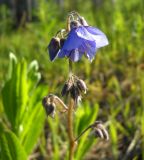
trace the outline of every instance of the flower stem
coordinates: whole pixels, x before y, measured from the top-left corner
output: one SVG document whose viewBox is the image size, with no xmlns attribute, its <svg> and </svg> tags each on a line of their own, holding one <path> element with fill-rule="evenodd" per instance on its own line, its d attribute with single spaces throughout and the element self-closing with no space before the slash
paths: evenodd
<svg viewBox="0 0 144 160">
<path fill-rule="evenodd" d="M 69 76 L 73 75 L 72 74 L 72 62 L 69 58 Z"/>
<path fill-rule="evenodd" d="M 75 140 L 77 142 L 84 133 L 92 127 L 92 125 L 88 126 L 85 130 L 83 130 L 80 134 Z"/>
<path fill-rule="evenodd" d="M 68 129 L 69 143 L 69 160 L 73 160 L 74 151 L 76 143 L 74 138 L 73 131 L 73 112 L 74 102 L 72 98 L 70 98 L 70 101 L 68 109 L 68 118 L 67 116 L 68 120 Z"/>
<path fill-rule="evenodd" d="M 73 128 L 73 117 L 74 105 L 74 101 L 71 97 L 69 100 L 70 100 L 68 108 L 68 114 L 67 118 L 68 124 L 68 130 L 69 144 L 69 160 L 73 160 L 74 153 L 76 142 L 74 137 Z M 72 74 L 72 62 L 69 58 L 69 78 Z"/>
</svg>

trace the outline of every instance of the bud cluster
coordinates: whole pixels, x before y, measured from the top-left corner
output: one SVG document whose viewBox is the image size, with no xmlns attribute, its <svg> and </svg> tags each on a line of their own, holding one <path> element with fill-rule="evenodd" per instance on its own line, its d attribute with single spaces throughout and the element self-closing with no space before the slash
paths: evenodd
<svg viewBox="0 0 144 160">
<path fill-rule="evenodd" d="M 77 77 L 73 75 L 71 75 L 64 85 L 62 89 L 61 94 L 63 96 L 70 94 L 70 95 L 74 100 L 76 103 L 77 104 L 81 99 L 81 95 L 82 93 L 86 93 L 87 89 L 87 87 L 85 83 L 82 79 L 80 79 Z"/>
</svg>

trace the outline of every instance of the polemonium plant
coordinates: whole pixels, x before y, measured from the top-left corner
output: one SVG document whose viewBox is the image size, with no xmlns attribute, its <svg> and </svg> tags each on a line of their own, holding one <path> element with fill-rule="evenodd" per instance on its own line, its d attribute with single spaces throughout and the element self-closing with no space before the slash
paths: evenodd
<svg viewBox="0 0 144 160">
<path fill-rule="evenodd" d="M 69 160 L 73 159 L 74 152 L 79 139 L 87 130 L 91 129 L 97 137 L 107 140 L 109 139 L 109 136 L 107 131 L 101 121 L 96 121 L 92 124 L 88 126 L 86 126 L 85 130 L 77 137 L 74 136 L 73 129 L 73 124 L 74 114 L 72 113 L 76 112 L 76 110 L 78 103 L 81 100 L 82 94 L 87 92 L 87 87 L 84 81 L 75 75 L 74 74 L 72 70 L 72 66 L 74 62 L 76 62 L 80 60 L 82 56 L 84 56 L 88 58 L 88 60 L 92 61 L 93 60 L 98 49 L 107 45 L 108 45 L 108 40 L 106 36 L 102 31 L 97 28 L 88 25 L 88 24 L 84 18 L 85 17 L 81 17 L 78 13 L 73 11 L 74 12 L 69 13 L 67 19 L 67 25 L 66 29 L 62 29 L 56 33 L 56 34 L 51 40 L 48 46 L 48 49 L 50 60 L 53 61 L 57 58 L 64 58 L 69 61 L 69 71 L 68 78 L 64 84 L 61 93 L 62 96 L 67 96 L 68 100 L 69 98 L 69 103 L 66 105 L 60 98 L 53 94 L 48 95 L 43 98 L 42 103 L 45 109 L 48 116 L 54 117 L 57 110 L 57 106 L 60 105 L 62 106 L 62 109 L 58 111 L 67 113 L 68 132 L 69 142 Z"/>
</svg>

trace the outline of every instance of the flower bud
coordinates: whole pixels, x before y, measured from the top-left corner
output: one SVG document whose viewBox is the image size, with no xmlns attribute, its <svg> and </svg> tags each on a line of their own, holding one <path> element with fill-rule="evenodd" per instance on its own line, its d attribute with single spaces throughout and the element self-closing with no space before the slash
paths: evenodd
<svg viewBox="0 0 144 160">
<path fill-rule="evenodd" d="M 102 131 L 104 139 L 109 140 L 109 135 L 103 124 L 98 124 L 97 127 Z"/>
<path fill-rule="evenodd" d="M 62 89 L 61 94 L 62 96 L 67 95 L 69 91 L 68 87 L 68 83 L 65 83 Z"/>
<path fill-rule="evenodd" d="M 55 104 L 53 103 L 48 105 L 47 104 L 47 108 L 46 106 L 45 108 L 47 115 L 47 116 L 51 116 L 53 119 L 55 115 Z"/>
<path fill-rule="evenodd" d="M 80 91 L 86 93 L 87 89 L 87 87 L 84 81 L 80 79 L 78 79 L 76 83 L 77 83 L 77 86 Z"/>
<path fill-rule="evenodd" d="M 60 39 L 57 37 L 53 37 L 50 42 L 48 46 L 49 56 L 51 61 L 52 61 L 57 57 L 60 47 Z"/>
<path fill-rule="evenodd" d="M 81 96 L 79 90 L 77 86 L 73 85 L 70 91 L 71 96 L 74 100 L 76 104 L 81 100 Z"/>
<path fill-rule="evenodd" d="M 109 135 L 103 124 L 99 121 L 96 121 L 93 125 L 93 127 L 92 127 L 94 131 L 95 136 L 96 136 L 102 139 L 109 140 Z"/>
<path fill-rule="evenodd" d="M 94 131 L 95 136 L 100 138 L 103 139 L 104 139 L 104 136 L 102 132 L 99 128 L 96 128 Z"/>
<path fill-rule="evenodd" d="M 56 109 L 55 103 L 53 103 L 49 101 L 49 97 L 47 96 L 43 98 L 42 102 L 43 106 L 45 109 L 47 116 L 50 116 L 54 118 L 55 112 L 55 107 Z"/>
<path fill-rule="evenodd" d="M 69 92 L 72 86 L 72 83 L 69 81 L 65 83 L 62 89 L 61 94 L 62 96 L 67 95 L 68 95 Z"/>
</svg>

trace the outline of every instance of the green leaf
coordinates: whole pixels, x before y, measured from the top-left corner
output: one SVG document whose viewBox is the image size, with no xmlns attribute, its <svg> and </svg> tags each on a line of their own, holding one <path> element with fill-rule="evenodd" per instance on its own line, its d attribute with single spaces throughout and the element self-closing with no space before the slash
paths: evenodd
<svg viewBox="0 0 144 160">
<path fill-rule="evenodd" d="M 1 126 L 1 131 L 2 131 L 0 135 L 0 147 L 1 151 L 0 149 L 1 159 L 4 160 L 26 160 L 27 158 L 26 152 L 25 151 L 23 147 L 20 143 L 18 139 L 14 133 L 8 130 L 9 131 L 5 131 L 3 128 L 3 131 Z"/>
<path fill-rule="evenodd" d="M 28 77 L 29 91 L 31 94 L 32 92 L 36 87 L 41 78 L 41 74 L 38 72 L 39 66 L 37 61 L 35 60 L 31 62 L 28 67 L 28 74 L 27 72 L 29 79 Z"/>
<path fill-rule="evenodd" d="M 3 133 L 0 137 L 0 143 L 1 153 L 0 151 L 2 160 L 6 160 L 4 159 L 8 160 L 12 160 L 11 154 L 9 148 L 7 141 L 7 140 L 4 134 Z"/>
<path fill-rule="evenodd" d="M 4 87 L 2 91 L 2 95 L 4 107 L 5 112 L 12 126 L 12 130 L 16 133 L 18 134 L 19 130 L 19 124 L 21 120 L 21 116 L 23 116 L 28 98 L 27 89 L 27 64 L 25 60 L 22 61 L 17 63 L 12 69 L 12 74 L 10 79 L 6 82 Z"/>
<path fill-rule="evenodd" d="M 16 56 L 12 53 L 10 53 L 9 56 L 10 60 L 9 65 L 9 70 L 7 78 L 10 79 L 12 75 L 13 70 L 15 67 L 17 63 L 17 60 Z"/>
<path fill-rule="evenodd" d="M 38 65 L 37 61 L 34 61 L 29 64 L 31 65 L 27 65 L 27 63 L 24 59 L 15 63 L 14 58 L 10 59 L 11 76 L 9 76 L 9 78 L 6 82 L 2 90 L 2 97 L 4 109 L 6 115 L 12 128 L 12 130 L 20 139 L 21 145 L 22 143 L 27 153 L 30 154 L 32 151 L 42 131 L 43 126 L 45 117 L 44 110 L 41 103 L 42 97 L 44 97 L 47 93 L 47 87 L 46 87 L 42 85 L 37 86 L 41 76 L 39 72 L 38 71 Z M 14 57 L 14 55 L 13 55 L 9 57 Z"/>
<path fill-rule="evenodd" d="M 41 103 L 42 96 L 43 98 L 45 94 L 46 95 L 47 90 L 45 90 L 45 86 L 42 86 L 37 88 L 31 97 L 29 102 L 28 105 L 29 106 L 24 115 L 23 120 L 21 124 L 22 132 L 21 130 L 20 136 L 21 142 L 24 146 L 26 151 L 28 154 L 32 152 L 32 150 L 36 143 L 39 136 L 42 131 L 42 130 L 44 123 L 45 118 L 46 118 L 44 110 Z"/>
</svg>

